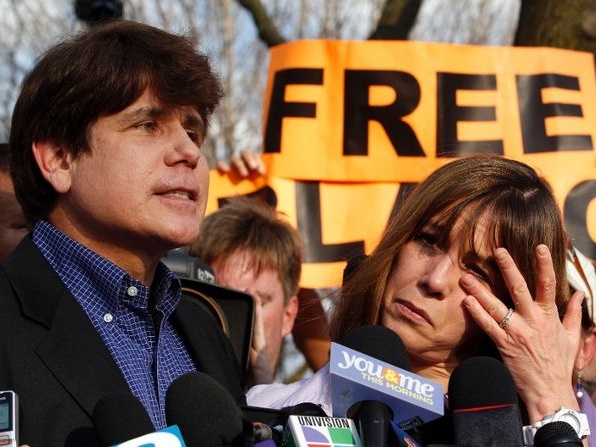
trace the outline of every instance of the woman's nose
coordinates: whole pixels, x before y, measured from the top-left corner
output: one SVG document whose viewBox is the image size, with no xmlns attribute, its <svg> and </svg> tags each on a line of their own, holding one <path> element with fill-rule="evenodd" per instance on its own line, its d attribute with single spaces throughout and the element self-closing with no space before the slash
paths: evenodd
<svg viewBox="0 0 596 447">
<path fill-rule="evenodd" d="M 457 275 L 453 274 L 456 264 L 448 253 L 442 253 L 431 258 L 428 263 L 422 282 L 429 293 L 439 298 L 443 298 L 448 295 L 449 288 L 453 285 L 457 283 Z"/>
</svg>

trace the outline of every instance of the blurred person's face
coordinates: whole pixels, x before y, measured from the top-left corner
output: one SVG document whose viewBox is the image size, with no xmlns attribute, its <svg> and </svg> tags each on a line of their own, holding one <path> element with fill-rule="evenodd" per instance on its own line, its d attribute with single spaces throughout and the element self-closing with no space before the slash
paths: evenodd
<svg viewBox="0 0 596 447">
<path fill-rule="evenodd" d="M 91 127 L 89 133 L 90 152 L 82 154 L 76 159 L 54 147 L 46 156 L 45 162 L 37 152 L 38 164 L 48 163 L 45 175 L 60 194 L 57 206 L 50 215 L 50 221 L 65 233 L 121 266 L 131 264 L 152 266 L 170 249 L 188 244 L 195 240 L 205 211 L 208 189 L 208 166 L 200 148 L 204 131 L 202 118 L 193 107 L 165 108 L 148 90 L 132 104 L 116 114 L 99 118 Z"/>
<path fill-rule="evenodd" d="M 285 303 L 282 285 L 277 272 L 271 269 L 262 270 L 258 274 L 254 268 L 249 268 L 250 262 L 250 254 L 238 251 L 224 260 L 216 260 L 212 265 L 217 283 L 244 291 L 259 297 L 261 302 L 267 353 L 269 358 L 270 372 L 274 372 L 278 361 L 283 338 L 290 333 L 293 327 L 297 311 L 297 297 L 292 297 Z"/>
<path fill-rule="evenodd" d="M 9 174 L 7 171 L 0 170 L 0 261 L 2 263 L 26 234 L 28 229 L 24 215 L 14 193 L 13 184 Z"/>
<path fill-rule="evenodd" d="M 451 233 L 447 247 L 438 246 L 438 242 L 441 229 L 434 227 L 431 223 L 424 227 L 412 240 L 405 244 L 395 257 L 385 290 L 382 306 L 382 324 L 393 330 L 402 338 L 415 369 L 419 371 L 438 365 L 444 366 L 444 370 L 451 370 L 464 359 L 476 352 L 484 338 L 483 333 L 465 309 L 463 303 L 466 294 L 459 284 L 460 277 L 466 272 L 472 273 L 492 288 L 499 277 L 498 268 L 490 261 L 492 249 L 482 242 L 486 229 L 481 226 L 476 229 L 475 240 L 478 256 L 465 244 L 460 243 L 460 233 L 458 229 L 466 216 L 460 218 L 458 223 Z"/>
</svg>

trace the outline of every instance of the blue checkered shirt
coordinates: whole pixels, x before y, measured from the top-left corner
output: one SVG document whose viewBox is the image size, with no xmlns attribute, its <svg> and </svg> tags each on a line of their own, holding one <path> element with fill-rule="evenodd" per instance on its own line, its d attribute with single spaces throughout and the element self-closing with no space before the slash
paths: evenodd
<svg viewBox="0 0 596 447">
<path fill-rule="evenodd" d="M 122 373 L 132 392 L 142 402 L 157 429 L 166 428 L 165 407 L 166 391 L 173 380 L 185 373 L 197 370 L 189 353 L 170 321 L 170 317 L 181 299 L 181 288 L 179 280 L 163 263 L 159 263 L 151 289 L 147 287 L 127 274 L 124 270 L 59 231 L 46 221 L 41 221 L 34 227 L 33 236 L 34 242 L 86 313 Z"/>
</svg>

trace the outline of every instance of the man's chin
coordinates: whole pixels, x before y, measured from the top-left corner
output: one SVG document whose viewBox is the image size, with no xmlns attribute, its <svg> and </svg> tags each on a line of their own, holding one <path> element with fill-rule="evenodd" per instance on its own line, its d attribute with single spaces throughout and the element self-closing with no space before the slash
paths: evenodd
<svg viewBox="0 0 596 447">
<path fill-rule="evenodd" d="M 185 246 L 190 244 L 194 242 L 198 236 L 198 230 L 190 230 L 188 231 L 184 231 L 174 232 L 169 239 L 169 244 L 172 249 Z"/>
</svg>

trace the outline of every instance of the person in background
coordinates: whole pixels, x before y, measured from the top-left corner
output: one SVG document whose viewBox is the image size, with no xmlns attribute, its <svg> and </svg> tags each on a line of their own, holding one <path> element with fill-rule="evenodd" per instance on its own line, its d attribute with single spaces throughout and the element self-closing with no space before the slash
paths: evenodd
<svg viewBox="0 0 596 447">
<path fill-rule="evenodd" d="M 592 399 L 591 394 L 594 390 L 591 368 L 595 364 L 596 344 L 596 326 L 593 320 L 593 292 L 596 288 L 596 271 L 590 260 L 569 241 L 566 263 L 567 278 L 572 292 L 578 290 L 584 293 L 585 299 L 582 304 L 581 331 L 581 341 L 575 364 L 573 377 L 576 394 L 581 411 L 586 414 L 591 427 L 596 427 L 596 407 Z M 595 445 L 596 439 L 596 433 L 592 432 L 588 439 L 590 445 Z"/>
<path fill-rule="evenodd" d="M 583 372 L 587 365 L 591 363 L 596 352 L 596 327 L 589 313 L 587 303 L 585 300 L 582 306 L 582 317 L 581 324 L 582 328 L 580 345 L 575 363 L 573 379 L 577 398 L 581 412 L 587 415 L 588 421 L 591 427 L 596 427 L 596 408 L 587 389 L 583 379 Z M 596 433 L 592 432 L 588 437 L 588 441 L 589 445 L 594 445 L 596 438 Z"/>
<path fill-rule="evenodd" d="M 292 331 L 292 337 L 284 340 L 277 377 L 286 382 L 295 381 L 312 372 L 316 372 L 326 364 L 329 358 L 329 351 L 331 342 L 328 333 L 328 318 L 322 302 L 328 295 L 324 290 L 300 287 L 298 293 L 298 311 Z M 261 154 L 250 150 L 243 150 L 232 155 L 229 160 L 220 160 L 216 166 L 219 171 L 225 173 L 233 173 L 243 178 L 265 175 L 266 169 Z M 274 210 L 277 206 L 277 197 L 275 191 L 268 186 L 247 195 L 255 198 L 259 198 L 269 204 Z"/>
<path fill-rule="evenodd" d="M 28 226 L 20 205 L 17 200 L 14 191 L 12 180 L 9 173 L 8 143 L 0 143 L 0 242 L 0 263 L 3 262 L 28 232 Z"/>
<path fill-rule="evenodd" d="M 250 361 L 250 384 L 272 383 L 278 362 L 283 338 L 292 331 L 298 308 L 298 291 L 303 257 L 301 240 L 296 230 L 279 216 L 272 206 L 261 199 L 240 196 L 229 199 L 227 203 L 204 219 L 199 236 L 188 248 L 188 254 L 201 259 L 213 268 L 217 283 L 248 292 L 255 298 L 255 322 Z"/>
<path fill-rule="evenodd" d="M 564 407 L 576 412 L 580 409 L 574 392 L 572 376 L 580 341 L 582 292 L 570 293 L 565 270 L 566 238 L 558 205 L 548 184 L 529 165 L 502 157 L 487 155 L 470 155 L 449 162 L 432 173 L 411 191 L 393 214 L 377 247 L 349 275 L 339 294 L 330 323 L 331 340 L 340 341 L 351 330 L 365 325 L 376 324 L 388 327 L 400 336 L 407 350 L 413 372 L 442 384 L 447 391 L 451 374 L 462 361 L 472 356 L 492 354 L 499 356 L 511 373 L 524 408 L 525 432 L 531 433 L 544 418 Z M 321 404 L 325 412 L 332 414 L 329 368 L 325 367 L 308 379 L 288 385 L 257 385 L 247 392 L 248 405 L 282 408 L 306 401 Z M 583 438 L 589 429 L 583 425 L 578 435 Z M 425 442 L 450 442 L 446 439 L 432 439 Z M 559 309 L 564 312 L 560 320 Z"/>
<path fill-rule="evenodd" d="M 208 168 L 201 148 L 212 114 L 222 95 L 221 85 L 206 56 L 197 52 L 190 40 L 142 23 L 114 21 L 93 27 L 54 46 L 43 55 L 25 78 L 13 114 L 10 139 L 10 169 L 16 195 L 32 229 L 0 269 L 0 326 L 0 388 L 17 392 L 21 406 L 20 442 L 36 447 L 93 446 L 100 444 L 91 419 L 96 403 L 107 394 L 119 392 L 138 398 L 157 430 L 166 427 L 165 400 L 169 385 L 181 375 L 201 370 L 217 380 L 241 405 L 244 401 L 239 366 L 229 340 L 207 312 L 182 298 L 180 280 L 160 259 L 170 250 L 196 240 L 207 202 Z"/>
</svg>

